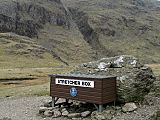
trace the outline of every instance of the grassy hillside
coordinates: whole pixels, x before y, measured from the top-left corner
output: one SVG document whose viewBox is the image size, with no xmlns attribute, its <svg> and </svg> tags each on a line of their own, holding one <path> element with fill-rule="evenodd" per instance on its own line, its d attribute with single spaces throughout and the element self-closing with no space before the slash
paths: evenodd
<svg viewBox="0 0 160 120">
<path fill-rule="evenodd" d="M 64 64 L 57 59 L 59 58 L 53 58 L 52 54 L 45 48 L 40 45 L 37 44 L 34 39 L 31 39 L 27 37 L 23 37 L 15 34 L 9 33 L 0 33 L 0 68 L 6 69 L 7 68 L 30 68 L 39 67 L 37 68 L 44 67 L 59 67 Z"/>
</svg>

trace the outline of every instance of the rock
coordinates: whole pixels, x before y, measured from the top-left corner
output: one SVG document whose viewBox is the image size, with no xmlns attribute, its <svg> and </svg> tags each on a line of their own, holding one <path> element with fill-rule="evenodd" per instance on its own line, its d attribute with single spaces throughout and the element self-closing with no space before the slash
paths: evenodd
<svg viewBox="0 0 160 120">
<path fill-rule="evenodd" d="M 64 15 L 65 10 L 61 7 L 62 3 L 60 2 L 56 7 L 56 9 L 58 9 L 61 11 L 58 16 L 54 14 L 53 9 L 49 9 L 51 10 L 45 8 L 47 4 L 46 3 L 45 5 L 46 1 L 42 0 L 41 0 L 42 4 L 45 4 L 44 6 L 42 8 L 42 6 L 38 4 L 34 4 L 37 3 L 33 0 L 28 1 L 24 2 L 17 1 L 17 3 L 15 3 L 15 1 L 8 0 L 6 1 L 1 1 L 0 8 L 0 29 L 1 27 L 0 31 L 3 32 L 12 32 L 21 35 L 31 37 L 35 37 L 38 35 L 38 31 L 43 28 L 43 24 L 48 23 L 51 25 L 55 24 L 56 25 L 65 26 L 67 25 L 69 21 L 66 20 L 67 16 Z M 56 1 L 58 0 L 52 0 L 52 2 L 47 2 L 52 5 L 56 4 Z M 26 10 L 30 10 L 24 14 L 26 14 L 26 16 L 22 15 L 24 12 L 22 11 L 28 11 Z M 18 19 L 17 17 L 16 15 L 18 15 Z M 35 20 L 36 18 L 36 22 Z"/>
<path fill-rule="evenodd" d="M 52 101 L 49 101 L 44 103 L 44 107 L 52 107 Z"/>
<path fill-rule="evenodd" d="M 153 96 L 159 97 L 160 95 L 160 77 L 157 77 L 156 81 L 154 81 L 153 86 L 151 90 L 151 92 L 155 95 Z"/>
<path fill-rule="evenodd" d="M 111 65 L 111 63 L 108 63 L 100 62 L 98 66 L 98 69 L 101 70 L 105 70 L 105 69 L 110 67 Z"/>
<path fill-rule="evenodd" d="M 70 113 L 69 115 L 68 113 L 68 118 L 78 118 L 82 115 L 79 113 Z"/>
<path fill-rule="evenodd" d="M 81 117 L 85 118 L 86 117 L 90 115 L 91 111 L 86 111 L 81 113 Z"/>
<path fill-rule="evenodd" d="M 105 120 L 110 120 L 114 117 L 113 116 L 112 114 L 105 114 L 103 115 L 105 118 Z"/>
<path fill-rule="evenodd" d="M 66 116 L 64 117 L 68 116 L 69 112 L 66 110 L 62 112 L 62 116 Z"/>
<path fill-rule="evenodd" d="M 98 114 L 98 115 L 94 117 L 98 120 L 106 120 L 105 116 L 101 114 Z"/>
<path fill-rule="evenodd" d="M 103 114 L 96 111 L 94 111 L 93 113 L 92 111 L 91 118 L 93 120 L 105 120 L 106 119 L 104 115 Z"/>
<path fill-rule="evenodd" d="M 156 119 L 159 120 L 160 120 L 160 110 L 158 111 L 157 111 L 156 115 Z"/>
<path fill-rule="evenodd" d="M 121 56 L 113 62 L 113 66 L 119 68 L 123 67 L 124 59 L 123 61 L 123 56 Z"/>
<path fill-rule="evenodd" d="M 135 103 L 127 103 L 122 107 L 122 111 L 125 112 L 131 112 L 137 109 L 137 107 Z"/>
<path fill-rule="evenodd" d="M 55 112 L 48 110 L 44 112 L 44 116 L 49 117 L 53 116 L 53 113 Z"/>
<path fill-rule="evenodd" d="M 39 110 L 39 114 L 42 114 L 47 110 L 49 109 L 46 107 L 40 107 Z"/>
<path fill-rule="evenodd" d="M 75 101 L 74 103 L 73 101 L 73 105 L 80 106 L 80 101 Z"/>
<path fill-rule="evenodd" d="M 72 118 L 72 120 L 82 120 L 82 118 Z"/>
<path fill-rule="evenodd" d="M 110 108 L 109 110 L 104 110 L 102 113 L 104 116 L 106 120 L 111 120 L 115 114 L 116 113 L 115 110 L 114 110 Z"/>
<path fill-rule="evenodd" d="M 122 108 L 120 106 L 115 106 L 117 107 L 114 109 L 119 110 Z"/>
<path fill-rule="evenodd" d="M 145 67 L 144 65 L 140 63 L 138 59 L 132 56 L 126 55 L 120 55 L 122 56 L 118 56 L 109 58 L 104 58 L 97 61 L 95 61 L 83 64 L 80 65 L 71 72 L 69 73 L 78 74 L 96 75 L 113 76 L 117 76 L 117 97 L 118 101 L 122 103 L 135 102 L 141 101 L 143 100 L 145 95 L 147 95 L 150 90 L 153 86 L 153 83 L 156 79 L 152 71 L 149 67 Z"/>
<path fill-rule="evenodd" d="M 81 120 L 91 120 L 90 116 L 89 118 L 84 118 Z"/>
<path fill-rule="evenodd" d="M 1 119 L 0 120 L 13 120 L 11 118 L 5 117 Z"/>
<path fill-rule="evenodd" d="M 67 109 L 66 108 L 62 108 L 61 111 L 62 112 L 67 111 Z"/>
<path fill-rule="evenodd" d="M 52 117 L 55 118 L 57 118 L 61 116 L 61 112 L 57 110 L 54 110 L 54 113 Z"/>
</svg>

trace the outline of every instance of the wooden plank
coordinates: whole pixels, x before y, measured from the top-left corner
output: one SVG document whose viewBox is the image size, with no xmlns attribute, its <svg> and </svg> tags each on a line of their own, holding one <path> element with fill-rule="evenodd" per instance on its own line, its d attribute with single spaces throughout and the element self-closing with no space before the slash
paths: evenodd
<svg viewBox="0 0 160 120">
<path fill-rule="evenodd" d="M 83 94 L 81 95 L 85 95 L 88 96 L 86 95 L 91 96 L 98 97 L 102 97 L 102 93 L 94 92 L 89 92 L 77 90 L 78 93 L 76 94 L 80 95 Z M 64 97 L 67 93 L 67 95 L 70 94 L 70 90 L 68 90 L 64 91 L 60 89 L 56 89 L 50 92 L 56 93 L 53 91 L 56 91 L 58 93 L 63 93 L 64 94 L 65 93 Z"/>
<path fill-rule="evenodd" d="M 104 94 L 102 97 L 103 99 L 107 99 L 109 97 L 116 96 L 115 93 L 110 93 L 112 94 L 107 93 L 109 94 Z"/>
<path fill-rule="evenodd" d="M 90 93 L 94 93 L 94 95 L 97 94 L 102 94 L 102 90 L 100 88 L 99 90 L 95 89 L 88 89 L 82 88 L 78 87 L 80 88 L 77 87 L 76 88 L 79 94 L 79 92 L 90 94 Z M 71 88 L 72 87 L 68 88 L 63 88 L 55 87 L 50 90 L 52 91 L 60 91 L 69 92 Z"/>
<path fill-rule="evenodd" d="M 101 102 L 104 104 L 116 101 L 116 98 L 113 98 L 109 99 L 105 99 Z"/>
<path fill-rule="evenodd" d="M 107 86 L 116 85 L 116 82 L 113 80 L 109 82 L 107 81 L 103 81 L 103 88 Z"/>
<path fill-rule="evenodd" d="M 58 92 L 53 92 L 52 95 L 60 95 L 61 96 L 62 95 L 67 97 L 78 98 L 79 96 L 79 98 L 83 97 L 87 99 L 90 97 L 90 99 L 94 99 L 92 100 L 97 99 L 101 99 L 101 96 L 96 96 L 84 94 L 77 94 L 77 96 L 75 97 L 73 97 L 69 94 L 71 93 Z"/>
<path fill-rule="evenodd" d="M 104 95 L 102 98 L 104 99 L 102 100 L 113 99 L 115 98 L 116 100 L 116 95 L 114 94 L 107 94 L 109 95 Z"/>
</svg>

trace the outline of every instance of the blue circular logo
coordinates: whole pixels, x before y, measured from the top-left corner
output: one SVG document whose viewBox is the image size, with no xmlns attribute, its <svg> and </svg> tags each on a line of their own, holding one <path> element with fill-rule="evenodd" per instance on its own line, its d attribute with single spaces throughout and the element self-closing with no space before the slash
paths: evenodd
<svg viewBox="0 0 160 120">
<path fill-rule="evenodd" d="M 70 90 L 70 95 L 73 97 L 77 96 L 77 91 L 75 87 L 72 87 Z"/>
</svg>

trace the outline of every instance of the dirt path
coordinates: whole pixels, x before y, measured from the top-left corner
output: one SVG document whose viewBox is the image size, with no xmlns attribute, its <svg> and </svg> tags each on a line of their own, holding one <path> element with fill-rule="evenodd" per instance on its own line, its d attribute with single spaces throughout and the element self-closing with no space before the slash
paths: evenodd
<svg viewBox="0 0 160 120">
<path fill-rule="evenodd" d="M 39 116 L 38 115 L 38 110 L 40 106 L 43 102 L 47 100 L 51 100 L 51 98 L 49 97 L 24 97 L 20 98 L 6 98 L 0 99 L 0 119 L 5 118 L 3 117 L 11 118 L 13 120 L 51 120 L 48 118 L 43 118 Z M 64 120 L 64 118 L 58 118 L 56 119 L 51 119 L 54 120 L 62 120 L 60 119 Z"/>
<path fill-rule="evenodd" d="M 46 101 L 52 100 L 50 99 L 52 98 L 47 96 L 45 97 L 38 97 L 34 96 L 36 97 L 22 97 L 16 98 L 18 97 L 10 98 L 0 98 L 0 120 L 4 118 L 5 117 L 10 118 L 13 120 L 69 120 L 66 118 L 61 117 L 59 118 L 43 118 L 40 116 L 38 114 L 39 107 Z M 121 113 L 120 115 L 116 115 L 112 120 L 148 120 L 153 116 L 155 115 L 156 111 L 160 109 L 160 98 L 156 98 L 154 102 L 155 105 L 150 106 L 146 105 L 145 105 L 140 108 L 138 108 L 135 112 L 127 113 Z M 88 120 L 87 118 L 86 120 Z"/>
</svg>

